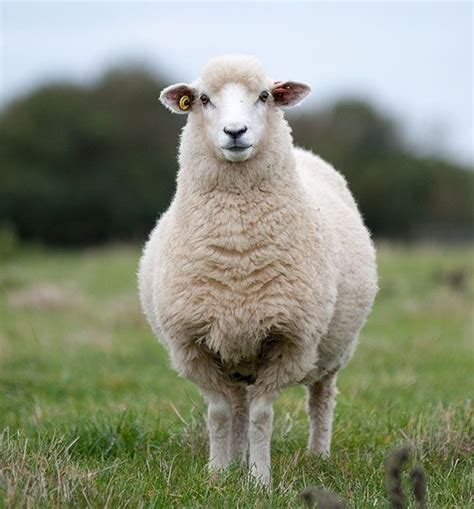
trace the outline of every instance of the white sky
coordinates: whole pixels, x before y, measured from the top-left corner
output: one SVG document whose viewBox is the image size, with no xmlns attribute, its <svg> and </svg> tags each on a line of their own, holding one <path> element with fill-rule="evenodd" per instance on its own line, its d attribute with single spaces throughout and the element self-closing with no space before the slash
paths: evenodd
<svg viewBox="0 0 474 509">
<path fill-rule="evenodd" d="M 210 57 L 226 53 L 250 53 L 259 56 L 275 79 L 299 79 L 311 83 L 314 92 L 303 108 L 324 104 L 331 99 L 348 94 L 370 99 L 386 111 L 400 119 L 414 145 L 421 150 L 432 151 L 473 164 L 473 5 L 469 2 L 415 2 L 219 3 L 172 3 L 117 1 L 53 2 L 1 1 L 1 24 L 0 99 L 3 103 L 43 82 L 53 79 L 69 79 L 86 82 L 99 76 L 109 65 L 138 60 L 163 73 L 172 81 L 191 81 Z"/>
</svg>

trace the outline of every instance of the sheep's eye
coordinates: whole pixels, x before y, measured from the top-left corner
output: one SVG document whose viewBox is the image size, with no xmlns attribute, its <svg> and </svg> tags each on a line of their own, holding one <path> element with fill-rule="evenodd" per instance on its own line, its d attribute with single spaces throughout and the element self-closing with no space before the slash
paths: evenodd
<svg viewBox="0 0 474 509">
<path fill-rule="evenodd" d="M 200 97 L 200 99 L 203 105 L 206 106 L 209 102 L 210 101 L 209 97 L 205 94 L 201 94 Z"/>
<path fill-rule="evenodd" d="M 267 91 L 263 91 L 260 95 L 259 98 L 262 102 L 266 102 L 269 96 L 269 93 Z"/>
</svg>

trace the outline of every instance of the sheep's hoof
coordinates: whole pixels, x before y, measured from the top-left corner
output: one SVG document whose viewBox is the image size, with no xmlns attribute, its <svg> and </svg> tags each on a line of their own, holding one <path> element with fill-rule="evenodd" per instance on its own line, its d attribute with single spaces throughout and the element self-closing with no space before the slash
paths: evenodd
<svg viewBox="0 0 474 509">
<path fill-rule="evenodd" d="M 308 447 L 307 452 L 309 455 L 317 457 L 323 460 L 325 460 L 329 459 L 330 455 L 330 453 L 329 449 L 325 448 L 317 447 L 310 447 L 312 446 Z"/>
<path fill-rule="evenodd" d="M 270 472 L 259 472 L 256 468 L 253 464 L 250 472 L 253 479 L 257 485 L 268 490 L 270 490 L 272 485 L 272 480 Z"/>
<path fill-rule="evenodd" d="M 207 466 L 209 474 L 209 479 L 212 481 L 216 481 L 220 478 L 227 468 L 228 468 L 229 464 L 218 464 L 211 462 L 209 462 Z"/>
<path fill-rule="evenodd" d="M 213 483 L 217 482 L 220 478 L 220 472 L 214 469 L 210 469 L 210 473 L 209 478 L 210 482 Z"/>
</svg>

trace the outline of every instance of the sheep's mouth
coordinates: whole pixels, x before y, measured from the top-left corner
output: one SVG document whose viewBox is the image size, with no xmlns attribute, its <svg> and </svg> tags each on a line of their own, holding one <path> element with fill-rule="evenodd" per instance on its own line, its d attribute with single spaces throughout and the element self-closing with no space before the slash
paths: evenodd
<svg viewBox="0 0 474 509">
<path fill-rule="evenodd" d="M 227 150 L 233 152 L 242 152 L 252 147 L 253 145 L 242 146 L 236 145 L 232 145 L 234 146 L 226 147 L 222 147 L 223 150 Z"/>
<path fill-rule="evenodd" d="M 235 163 L 245 161 L 249 159 L 253 153 L 253 145 L 241 145 L 235 144 L 225 147 L 221 147 L 222 153 L 225 159 L 231 162 Z"/>
</svg>

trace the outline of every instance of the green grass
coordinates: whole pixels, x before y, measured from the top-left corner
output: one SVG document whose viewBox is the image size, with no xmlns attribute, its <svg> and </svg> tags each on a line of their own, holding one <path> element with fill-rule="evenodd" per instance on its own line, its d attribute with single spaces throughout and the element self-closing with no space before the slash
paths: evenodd
<svg viewBox="0 0 474 509">
<path fill-rule="evenodd" d="M 22 251 L 0 265 L 0 431 L 0 505 L 7 507 L 299 507 L 297 493 L 305 486 L 322 485 L 336 492 L 352 507 L 385 507 L 384 464 L 391 449 L 408 442 L 429 476 L 429 507 L 469 507 L 473 430 L 470 398 L 474 393 L 472 302 L 474 293 L 474 248 L 384 247 L 379 248 L 380 291 L 373 313 L 362 334 L 355 358 L 340 376 L 332 455 L 328 461 L 306 456 L 304 451 L 307 435 L 304 389 L 287 389 L 276 405 L 272 451 L 274 489 L 271 495 L 260 490 L 249 481 L 244 470 L 234 466 L 218 480 L 211 479 L 206 468 L 206 438 L 203 403 L 195 387 L 170 370 L 164 350 L 152 336 L 140 313 L 134 277 L 140 250 L 129 246 L 67 253 L 35 250 Z"/>
</svg>

